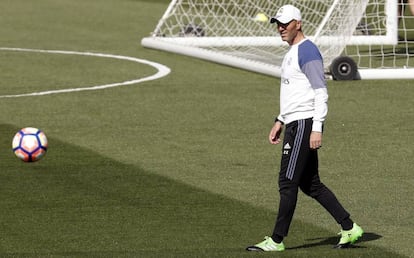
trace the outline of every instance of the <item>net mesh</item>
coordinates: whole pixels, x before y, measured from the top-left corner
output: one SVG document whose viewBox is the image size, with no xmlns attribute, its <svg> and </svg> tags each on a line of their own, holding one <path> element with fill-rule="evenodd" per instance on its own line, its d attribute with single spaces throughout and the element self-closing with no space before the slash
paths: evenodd
<svg viewBox="0 0 414 258">
<path fill-rule="evenodd" d="M 175 44 L 203 49 L 258 62 L 279 66 L 288 48 L 287 43 L 281 41 L 274 24 L 270 24 L 266 18 L 275 14 L 279 7 L 286 4 L 292 4 L 301 9 L 304 33 L 318 45 L 324 58 L 326 68 L 339 55 L 347 55 L 353 58 L 360 68 L 378 68 L 413 67 L 414 21 L 407 1 L 393 0 L 298 0 L 294 1 L 282 0 L 259 0 L 255 1 L 237 0 L 178 0 L 172 2 L 153 33 L 152 37 Z M 400 19 L 395 18 L 394 25 L 390 17 L 397 17 L 396 13 L 398 9 L 396 5 L 403 7 Z M 390 29 L 393 25 L 399 31 L 390 36 Z M 391 40 L 399 35 L 399 40 Z M 395 5 L 394 9 L 390 8 L 391 4 Z"/>
<path fill-rule="evenodd" d="M 410 7 L 410 1 L 397 0 L 399 1 L 392 1 L 397 8 L 395 9 L 396 15 L 396 22 L 395 26 L 397 31 L 395 42 L 397 43 L 391 44 L 383 43 L 372 40 L 367 44 L 346 46 L 344 54 L 353 58 L 357 63 L 359 68 L 373 68 L 377 69 L 392 68 L 414 68 L 414 2 L 413 0 Z M 386 0 L 371 0 L 368 5 L 362 19 L 358 25 L 354 34 L 356 37 L 360 36 L 373 37 L 386 35 L 389 29 L 387 26 L 386 20 L 389 15 L 389 10 L 387 13 Z"/>
</svg>

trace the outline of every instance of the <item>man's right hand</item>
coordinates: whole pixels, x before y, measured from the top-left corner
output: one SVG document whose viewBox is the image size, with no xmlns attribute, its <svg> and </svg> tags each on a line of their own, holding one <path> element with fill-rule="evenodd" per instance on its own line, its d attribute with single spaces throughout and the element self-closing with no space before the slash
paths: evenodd
<svg viewBox="0 0 414 258">
<path fill-rule="evenodd" d="M 280 137 L 283 129 L 283 126 L 281 122 L 280 121 L 276 121 L 269 134 L 269 142 L 272 144 L 278 144 L 282 141 Z"/>
</svg>

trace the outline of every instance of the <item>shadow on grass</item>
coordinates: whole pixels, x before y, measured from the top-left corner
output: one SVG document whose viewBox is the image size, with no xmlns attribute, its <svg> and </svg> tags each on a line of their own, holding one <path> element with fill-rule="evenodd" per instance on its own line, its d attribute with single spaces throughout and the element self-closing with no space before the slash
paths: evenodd
<svg viewBox="0 0 414 258">
<path fill-rule="evenodd" d="M 11 138 L 18 129 L 8 125 L 0 125 L 0 158 L 1 162 L 0 179 L 2 183 L 0 190 L 0 257 L 53 257 L 57 256 L 74 257 L 249 257 L 253 255 L 244 250 L 246 246 L 256 243 L 273 228 L 275 213 L 259 208 L 219 195 L 215 194 L 145 171 L 139 167 L 120 163 L 86 149 L 66 143 L 54 138 L 49 138 L 50 146 L 46 157 L 37 163 L 29 164 L 20 161 L 11 153 Z M 298 236 L 313 242 L 294 247 L 284 253 L 284 257 L 344 257 L 344 253 L 335 251 L 328 247 L 336 242 L 337 238 L 313 238 L 317 235 L 326 235 L 330 233 L 312 225 L 294 220 L 295 228 L 299 229 L 306 228 L 306 232 L 294 232 L 289 238 L 289 244 L 302 242 Z M 400 257 L 381 248 L 370 248 L 364 241 L 360 244 L 366 248 L 345 257 Z M 376 236 L 369 232 L 366 239 L 375 240 Z"/>
<path fill-rule="evenodd" d="M 305 240 L 313 243 L 308 243 L 301 245 L 288 248 L 286 249 L 291 249 L 310 248 L 320 246 L 329 246 L 333 247 L 334 246 L 338 243 L 339 237 L 330 237 L 322 238 L 324 237 L 321 237 L 317 238 L 307 239 Z M 377 240 L 381 238 L 382 236 L 375 233 L 366 232 L 360 240 L 355 244 L 348 247 L 349 248 L 367 248 L 364 246 L 360 246 L 360 242 L 361 243 Z"/>
</svg>

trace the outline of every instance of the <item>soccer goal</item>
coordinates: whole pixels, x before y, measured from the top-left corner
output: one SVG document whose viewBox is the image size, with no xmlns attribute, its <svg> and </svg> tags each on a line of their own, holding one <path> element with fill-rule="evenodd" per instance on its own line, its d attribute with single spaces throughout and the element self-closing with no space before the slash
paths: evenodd
<svg viewBox="0 0 414 258">
<path fill-rule="evenodd" d="M 143 38 L 141 42 L 143 46 L 195 57 L 256 72 L 279 77 L 281 73 L 280 66 L 284 55 L 288 49 L 288 44 L 280 39 L 275 25 L 268 22 L 268 17 L 274 15 L 283 4 L 293 4 L 302 11 L 303 27 L 304 33 L 318 45 L 324 58 L 326 72 L 327 76 L 337 80 L 366 79 L 414 78 L 414 18 L 409 14 L 407 4 L 398 0 L 298 0 L 294 1 L 280 0 L 173 0 L 150 36 Z M 405 7 L 400 17 L 399 13 L 400 7 Z"/>
</svg>

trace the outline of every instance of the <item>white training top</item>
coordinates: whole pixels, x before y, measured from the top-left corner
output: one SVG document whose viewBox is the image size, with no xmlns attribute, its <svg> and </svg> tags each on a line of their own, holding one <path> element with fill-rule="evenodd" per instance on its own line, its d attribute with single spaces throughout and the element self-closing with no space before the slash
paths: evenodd
<svg viewBox="0 0 414 258">
<path fill-rule="evenodd" d="M 291 46 L 284 58 L 281 69 L 280 106 L 280 113 L 277 118 L 285 124 L 302 119 L 313 118 L 313 122 L 312 131 L 322 132 L 323 123 L 326 117 L 328 109 L 327 103 L 328 97 L 322 57 L 316 45 L 307 38 L 296 44 Z"/>
</svg>

